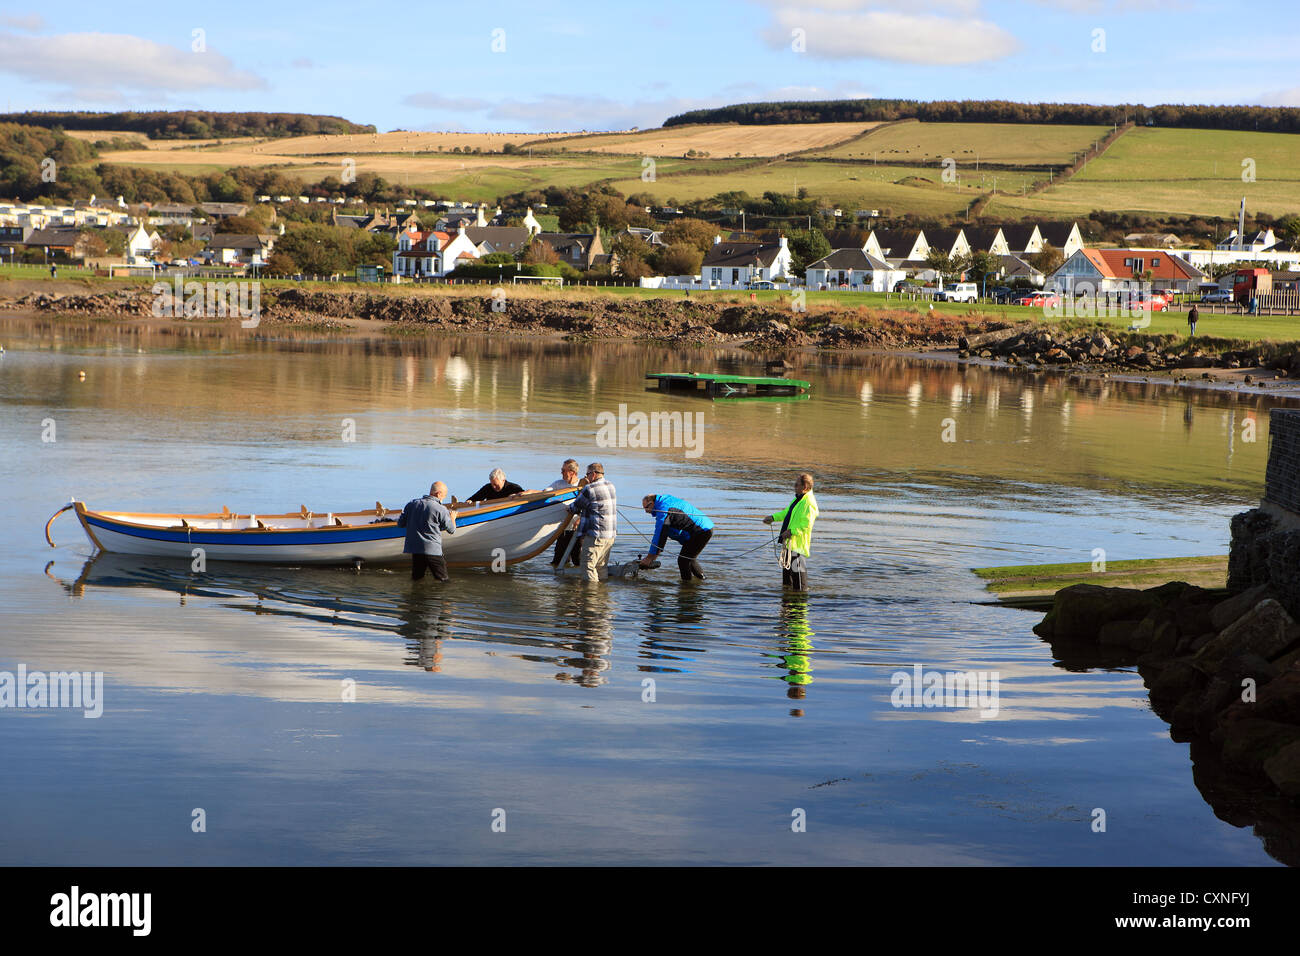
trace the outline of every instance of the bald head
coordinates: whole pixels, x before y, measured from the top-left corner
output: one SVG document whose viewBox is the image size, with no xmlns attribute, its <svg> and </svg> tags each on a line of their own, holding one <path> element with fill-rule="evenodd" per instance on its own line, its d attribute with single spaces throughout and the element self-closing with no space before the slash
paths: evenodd
<svg viewBox="0 0 1300 956">
<path fill-rule="evenodd" d="M 431 485 L 430 494 L 437 499 L 440 500 L 446 496 L 448 492 L 448 488 L 443 481 L 436 481 Z"/>
</svg>

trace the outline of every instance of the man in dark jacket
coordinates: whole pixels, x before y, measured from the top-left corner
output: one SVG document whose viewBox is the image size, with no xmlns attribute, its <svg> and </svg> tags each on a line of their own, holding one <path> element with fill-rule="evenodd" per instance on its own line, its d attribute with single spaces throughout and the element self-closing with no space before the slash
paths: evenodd
<svg viewBox="0 0 1300 956">
<path fill-rule="evenodd" d="M 441 532 L 452 534 L 455 530 L 455 515 L 441 503 L 449 493 L 446 485 L 439 480 L 431 486 L 430 493 L 407 503 L 397 523 L 397 527 L 406 529 L 405 542 L 403 552 L 411 555 L 411 580 L 421 580 L 428 569 L 438 581 L 448 581 L 449 577 L 441 546 Z"/>
<path fill-rule="evenodd" d="M 1187 321 L 1189 328 L 1189 337 L 1194 337 L 1196 333 L 1196 328 L 1199 316 L 1199 313 L 1195 305 L 1193 304 L 1187 315 Z"/>
<path fill-rule="evenodd" d="M 506 481 L 504 470 L 496 468 L 490 473 L 489 482 L 476 491 L 468 500 L 475 502 L 489 501 L 524 493 L 524 489 L 516 483 Z"/>
</svg>

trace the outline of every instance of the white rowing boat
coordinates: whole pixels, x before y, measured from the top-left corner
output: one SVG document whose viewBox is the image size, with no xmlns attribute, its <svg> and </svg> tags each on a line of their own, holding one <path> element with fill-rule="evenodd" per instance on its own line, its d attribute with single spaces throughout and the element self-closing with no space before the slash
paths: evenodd
<svg viewBox="0 0 1300 956">
<path fill-rule="evenodd" d="M 234 561 L 283 564 L 388 564 L 402 562 L 405 530 L 396 525 L 402 509 L 390 510 L 377 501 L 374 508 L 361 511 L 314 513 L 302 506 L 299 511 L 281 514 L 234 514 L 224 507 L 220 513 L 198 514 L 92 511 L 83 502 L 73 501 L 52 516 L 46 524 L 46 540 L 53 546 L 48 529 L 58 515 L 72 508 L 91 542 L 102 551 L 126 554 L 194 558 L 200 548 L 205 561 Z M 456 516 L 456 532 L 441 536 L 445 560 L 452 567 L 518 563 L 539 554 L 552 545 L 569 521 L 567 506 L 578 489 L 555 491 L 536 491 L 471 506 L 470 502 L 450 505 Z"/>
</svg>

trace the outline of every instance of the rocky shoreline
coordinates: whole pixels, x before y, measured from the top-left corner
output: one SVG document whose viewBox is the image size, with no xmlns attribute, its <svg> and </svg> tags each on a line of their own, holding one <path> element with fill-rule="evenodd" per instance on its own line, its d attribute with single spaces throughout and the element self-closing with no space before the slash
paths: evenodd
<svg viewBox="0 0 1300 956">
<path fill-rule="evenodd" d="M 364 322 L 384 323 L 393 332 L 439 331 L 559 336 L 575 339 L 640 339 L 687 345 L 733 345 L 774 355 L 808 349 L 837 350 L 870 349 L 896 351 L 954 350 L 958 359 L 1037 369 L 1073 370 L 1099 374 L 1161 374 L 1175 381 L 1213 380 L 1217 371 L 1251 370 L 1239 379 L 1246 385 L 1300 375 L 1300 343 L 1265 343 L 1237 348 L 1223 340 L 1199 339 L 1094 328 L 1071 330 L 1030 321 L 1012 322 L 992 314 L 921 313 L 900 309 L 819 307 L 802 313 L 777 304 L 667 297 L 649 298 L 581 293 L 568 296 L 511 293 L 502 303 L 481 290 L 393 293 L 287 287 L 260 295 L 261 322 L 267 325 L 347 331 Z M 155 321 L 155 297 L 146 286 L 103 292 L 34 291 L 0 296 L 0 310 Z"/>
<path fill-rule="evenodd" d="M 1149 691 L 1152 709 L 1170 725 L 1173 739 L 1195 742 L 1230 770 L 1256 786 L 1265 785 L 1287 800 L 1300 799 L 1300 627 L 1267 584 L 1227 594 L 1175 581 L 1146 591 L 1081 584 L 1058 591 L 1051 611 L 1033 630 L 1052 644 L 1055 657 L 1084 666 L 1135 666 Z"/>
</svg>

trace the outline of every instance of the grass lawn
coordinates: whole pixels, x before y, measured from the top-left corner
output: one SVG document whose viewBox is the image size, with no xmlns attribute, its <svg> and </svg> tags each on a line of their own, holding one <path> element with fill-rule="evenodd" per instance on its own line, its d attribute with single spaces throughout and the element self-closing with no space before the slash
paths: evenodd
<svg viewBox="0 0 1300 956">
<path fill-rule="evenodd" d="M 14 265 L 4 264 L 0 269 L 0 282 L 10 279 L 50 279 L 49 266 L 38 264 L 18 264 Z M 59 278 L 94 277 L 94 270 L 76 267 L 60 263 L 57 265 Z"/>
<path fill-rule="evenodd" d="M 1172 581 L 1182 581 L 1206 588 L 1223 588 L 1227 583 L 1227 555 L 1179 558 L 1105 561 L 1105 571 L 1094 570 L 1091 563 L 1048 564 L 973 569 L 973 573 L 986 582 L 987 590 L 1002 597 L 1049 594 L 1074 584 L 1087 583 L 1110 587 L 1150 588 Z"/>
</svg>

